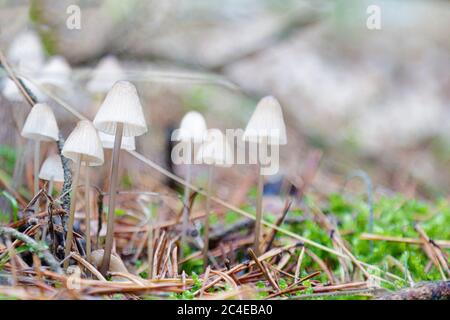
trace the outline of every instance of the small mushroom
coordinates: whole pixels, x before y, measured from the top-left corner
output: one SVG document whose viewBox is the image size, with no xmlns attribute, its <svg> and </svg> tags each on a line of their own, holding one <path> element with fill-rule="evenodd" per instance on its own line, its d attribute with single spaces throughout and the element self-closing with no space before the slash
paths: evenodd
<svg viewBox="0 0 450 320">
<path fill-rule="evenodd" d="M 203 142 L 207 134 L 207 128 L 205 119 L 199 112 L 193 111 L 189 111 L 183 118 L 180 124 L 180 126 L 175 137 L 175 141 L 179 141 L 187 146 L 187 153 L 186 158 L 191 162 L 192 160 L 192 150 L 193 144 Z M 186 179 L 187 185 L 185 185 L 184 196 L 184 205 L 182 219 L 182 229 L 181 242 L 183 246 L 186 242 L 186 239 L 189 221 L 188 213 L 189 214 L 187 205 L 190 197 L 190 189 L 188 185 L 191 183 L 191 163 L 188 162 L 187 166 Z"/>
<path fill-rule="evenodd" d="M 286 130 L 281 107 L 278 101 L 273 96 L 269 96 L 262 99 L 258 104 L 248 123 L 243 136 L 244 141 L 248 141 L 251 143 L 256 143 L 258 146 L 258 159 L 257 157 L 258 173 L 257 200 L 256 207 L 255 236 L 255 242 L 254 246 L 256 255 L 260 255 L 260 246 L 261 228 L 262 210 L 263 184 L 263 175 L 261 169 L 261 163 L 259 157 L 262 146 L 266 148 L 270 145 L 282 145 L 287 144 Z"/>
<path fill-rule="evenodd" d="M 47 87 L 54 88 L 61 91 L 68 91 L 71 85 L 70 77 L 71 77 L 72 70 L 70 66 L 67 62 L 64 57 L 60 56 L 54 56 L 47 62 L 40 73 L 39 83 Z"/>
<path fill-rule="evenodd" d="M 208 165 L 208 177 L 206 202 L 204 224 L 204 241 L 203 254 L 204 268 L 206 268 L 208 263 L 209 237 L 209 222 L 211 190 L 213 178 L 214 166 L 228 167 L 233 164 L 233 152 L 226 138 L 219 129 L 210 129 L 208 132 L 208 136 L 206 142 L 200 146 L 196 156 L 197 163 L 203 163 Z"/>
<path fill-rule="evenodd" d="M 72 160 L 75 164 L 74 177 L 72 183 L 72 192 L 67 235 L 66 239 L 65 258 L 69 255 L 71 248 L 73 236 L 73 230 L 74 218 L 76 207 L 76 195 L 78 184 L 81 165 L 85 166 L 85 189 L 86 194 L 89 194 L 89 166 L 99 166 L 103 164 L 104 160 L 103 150 L 97 131 L 90 121 L 86 120 L 78 121 L 78 123 L 76 127 L 69 136 L 66 141 L 63 148 L 62 153 L 64 156 Z M 90 253 L 90 221 L 89 198 L 87 195 L 86 210 L 86 251 L 89 258 Z M 66 259 L 64 267 L 67 268 L 69 261 Z"/>
<path fill-rule="evenodd" d="M 16 37 L 9 48 L 7 55 L 8 59 L 13 65 L 17 67 L 22 71 L 37 71 L 41 68 L 44 63 L 45 57 L 44 49 L 38 36 L 35 32 L 28 31 L 20 34 Z"/>
<path fill-rule="evenodd" d="M 40 170 L 39 174 L 39 178 L 49 182 L 48 189 L 48 193 L 51 195 L 53 191 L 53 182 L 64 182 L 64 173 L 60 156 L 55 154 L 48 157 L 43 163 Z"/>
<path fill-rule="evenodd" d="M 117 190 L 118 169 L 119 165 L 120 151 L 123 137 L 134 137 L 139 136 L 147 132 L 147 126 L 139 97 L 135 86 L 131 83 L 127 81 L 117 81 L 108 93 L 97 114 L 94 120 L 95 127 L 100 131 L 107 134 L 115 136 L 112 160 L 110 181 L 108 213 L 107 232 L 105 244 L 105 253 L 100 270 L 104 275 L 108 269 L 113 242 L 115 202 Z"/>
<path fill-rule="evenodd" d="M 58 136 L 59 132 L 58 126 L 52 109 L 46 104 L 39 103 L 34 105 L 29 114 L 22 129 L 21 134 L 24 138 L 34 140 L 35 144 L 34 155 L 34 194 L 38 194 L 39 186 L 40 150 L 40 145 L 41 141 L 55 141 L 60 140 Z"/>
<path fill-rule="evenodd" d="M 109 55 L 100 60 L 98 64 L 94 70 L 91 78 L 88 82 L 86 86 L 87 90 L 92 93 L 97 94 L 103 94 L 108 92 L 116 82 L 125 79 L 125 74 L 119 62 L 115 56 Z"/>
<path fill-rule="evenodd" d="M 6 99 L 12 102 L 24 102 L 25 99 L 14 81 L 9 78 L 5 80 L 4 85 L 2 92 Z M 26 79 L 22 77 L 18 77 L 23 83 L 35 96 L 38 101 L 47 101 L 47 96 L 44 95 L 41 90 L 38 89 L 33 83 Z"/>
</svg>

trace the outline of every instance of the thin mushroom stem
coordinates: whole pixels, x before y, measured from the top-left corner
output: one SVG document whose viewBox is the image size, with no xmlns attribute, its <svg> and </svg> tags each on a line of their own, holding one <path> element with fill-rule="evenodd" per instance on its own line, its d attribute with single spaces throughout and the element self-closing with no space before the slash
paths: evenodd
<svg viewBox="0 0 450 320">
<path fill-rule="evenodd" d="M 85 209 L 86 221 L 85 219 L 86 227 L 86 256 L 88 261 L 90 261 L 91 249 L 91 227 L 90 229 L 91 222 L 90 215 L 91 217 L 90 206 L 90 177 L 89 166 L 85 166 Z"/>
<path fill-rule="evenodd" d="M 258 162 L 258 181 L 257 186 L 256 209 L 255 232 L 254 250 L 257 256 L 261 255 L 260 250 L 260 243 L 261 231 L 262 209 L 263 187 L 264 186 L 263 181 L 263 176 L 261 173 L 261 165 L 259 161 Z"/>
<path fill-rule="evenodd" d="M 100 268 L 100 272 L 105 275 L 109 268 L 111 254 L 113 245 L 114 235 L 114 224 L 115 204 L 117 192 L 118 168 L 119 167 L 120 151 L 122 142 L 123 130 L 123 123 L 117 123 L 115 135 L 115 139 L 112 158 L 111 172 L 110 177 L 110 185 L 108 207 L 108 212 L 107 231 L 103 258 L 102 263 Z"/>
<path fill-rule="evenodd" d="M 188 206 L 190 195 L 190 190 L 189 186 L 191 182 L 191 169 L 192 147 L 192 143 L 193 142 L 189 141 L 187 151 L 187 158 L 188 160 L 186 176 L 186 182 L 184 190 L 184 203 L 182 221 L 181 247 L 181 257 L 183 257 L 183 247 L 186 243 L 187 232 L 188 228 L 189 220 L 189 210 Z"/>
<path fill-rule="evenodd" d="M 206 269 L 208 262 L 209 240 L 209 216 L 211 209 L 211 193 L 214 169 L 214 168 L 211 164 L 208 169 L 208 175 L 207 192 L 205 209 L 204 226 L 204 235 L 203 260 L 204 268 Z"/>
<path fill-rule="evenodd" d="M 38 139 L 36 142 L 35 140 L 34 151 L 34 195 L 36 195 L 38 193 L 39 189 L 39 172 L 40 152 L 40 142 Z M 36 204 L 36 209 L 38 206 L 38 201 Z"/>
<path fill-rule="evenodd" d="M 73 229 L 76 207 L 76 195 L 78 186 L 80 170 L 81 166 L 81 157 L 82 156 L 78 155 L 77 160 L 75 166 L 74 176 L 72 184 L 72 193 L 70 206 L 70 210 L 69 219 L 67 227 L 67 232 L 65 248 L 65 255 L 64 253 L 65 258 L 68 258 L 70 253 L 72 244 L 73 236 Z M 64 270 L 69 266 L 69 259 L 64 260 Z"/>
</svg>

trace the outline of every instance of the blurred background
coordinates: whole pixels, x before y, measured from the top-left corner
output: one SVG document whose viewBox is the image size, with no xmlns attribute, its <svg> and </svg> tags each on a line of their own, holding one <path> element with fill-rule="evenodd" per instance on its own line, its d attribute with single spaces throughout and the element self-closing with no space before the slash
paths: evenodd
<svg viewBox="0 0 450 320">
<path fill-rule="evenodd" d="M 63 57 L 70 66 L 70 84 L 56 90 L 58 96 L 92 119 L 102 100 L 102 89 L 89 89 L 99 63 L 106 64 L 106 82 L 119 74 L 137 85 L 145 110 L 150 132 L 137 140 L 137 150 L 156 162 L 167 167 L 168 135 L 188 110 L 198 110 L 205 116 L 209 128 L 244 128 L 258 100 L 267 95 L 273 95 L 280 101 L 288 127 L 288 145 L 281 148 L 281 175 L 298 187 L 302 182 L 302 174 L 312 155 L 322 154 L 321 165 L 312 187 L 325 193 L 339 191 L 352 171 L 363 170 L 370 176 L 378 193 L 403 193 L 409 197 L 435 198 L 448 196 L 450 181 L 450 1 L 440 0 L 283 0 L 232 0 L 220 1 L 200 0 L 128 1 L 114 0 L 94 1 L 0 0 L 0 48 L 8 57 L 16 71 L 37 79 L 43 76 L 45 68 L 54 57 Z M 24 101 L 8 93 L 6 80 L 3 72 L 0 99 L 0 135 L 2 170 L 20 170 L 7 161 L 12 157 L 7 145 L 25 158 L 33 153 L 18 133 L 29 110 Z M 139 170 L 137 161 L 124 155 L 125 185 L 128 180 L 150 189 L 165 179 L 156 172 L 146 168 Z M 234 186 L 255 175 L 252 167 L 242 166 L 218 172 L 224 186 Z M 74 128 L 77 119 L 49 99 L 65 137 Z M 380 10 L 380 29 L 372 30 L 367 27 L 369 5 L 376 5 Z M 73 25 L 79 7 L 79 28 Z M 355 181 L 351 187 L 360 191 L 362 185 Z M 22 61 L 13 61 L 16 55 L 26 56 Z M 174 168 L 177 174 L 183 175 L 183 168 Z M 25 161 L 23 167 L 32 166 L 32 161 Z M 29 179 L 33 168 L 26 171 Z M 26 174 L 20 181 L 27 182 Z"/>
</svg>

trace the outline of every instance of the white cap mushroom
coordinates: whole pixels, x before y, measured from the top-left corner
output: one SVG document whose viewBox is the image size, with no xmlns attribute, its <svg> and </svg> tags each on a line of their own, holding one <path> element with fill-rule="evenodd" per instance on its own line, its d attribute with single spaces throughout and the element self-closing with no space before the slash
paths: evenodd
<svg viewBox="0 0 450 320">
<path fill-rule="evenodd" d="M 257 106 L 247 125 L 243 138 L 245 141 L 249 141 L 255 143 L 261 143 L 265 140 L 267 144 L 284 145 L 287 143 L 285 123 L 284 121 L 281 107 L 278 101 L 272 96 L 267 96 L 260 101 Z"/>
<path fill-rule="evenodd" d="M 207 126 L 204 117 L 199 112 L 191 111 L 185 115 L 181 121 L 180 126 L 181 127 L 174 132 L 174 139 L 187 146 L 186 155 L 189 164 L 192 160 L 192 144 L 203 142 L 207 135 Z M 189 214 L 187 206 L 184 206 L 182 217 L 182 235 L 181 240 L 182 246 L 186 241 L 186 237 L 189 220 L 188 216 Z M 184 193 L 184 200 L 186 204 L 190 196 L 190 190 L 189 186 L 191 178 L 191 166 L 187 165 L 186 182 Z"/>
<path fill-rule="evenodd" d="M 104 149 L 113 149 L 114 147 L 115 136 L 106 134 L 102 132 L 98 132 L 101 141 Z M 131 151 L 136 149 L 135 146 L 135 137 L 123 137 L 122 140 L 121 145 L 121 149 Z"/>
<path fill-rule="evenodd" d="M 8 78 L 5 80 L 3 89 L 2 93 L 9 101 L 16 102 L 21 102 L 26 101 L 22 94 L 17 87 L 15 82 Z M 32 83 L 26 79 L 19 77 L 23 83 L 35 96 L 38 101 L 46 101 L 47 97 Z"/>
<path fill-rule="evenodd" d="M 180 124 L 180 127 L 177 134 L 175 138 L 177 141 L 188 142 L 195 142 L 193 143 L 203 142 L 206 137 L 207 131 L 206 121 L 202 115 L 198 112 L 194 111 L 189 111 L 183 118 Z"/>
<path fill-rule="evenodd" d="M 44 162 L 41 167 L 39 174 L 39 178 L 43 180 L 49 181 L 64 182 L 64 174 L 61 160 L 60 156 L 55 154 L 56 155 L 49 156 Z"/>
<path fill-rule="evenodd" d="M 46 85 L 54 86 L 60 89 L 67 89 L 67 87 L 71 85 L 70 78 L 72 70 L 70 66 L 67 62 L 64 57 L 60 56 L 55 56 L 49 59 L 49 60 L 43 68 L 39 79 L 39 83 Z"/>
<path fill-rule="evenodd" d="M 102 274 L 106 274 L 110 263 L 113 241 L 114 218 L 115 206 L 115 199 L 117 191 L 118 168 L 120 156 L 120 149 L 123 137 L 133 137 L 141 135 L 147 132 L 147 126 L 138 94 L 135 86 L 131 83 L 127 81 L 117 81 L 107 95 L 94 120 L 94 124 L 97 129 L 107 134 L 114 135 L 114 143 L 111 167 L 111 172 L 109 192 L 107 234 L 104 248 L 105 252 L 100 270 Z"/>
<path fill-rule="evenodd" d="M 21 70 L 26 72 L 35 71 L 39 70 L 42 66 L 44 62 L 45 58 L 44 50 L 40 40 L 36 33 L 31 31 L 27 31 L 20 34 L 16 37 L 9 48 L 7 55 L 10 62 Z"/>
<path fill-rule="evenodd" d="M 208 131 L 207 140 L 200 147 L 197 152 L 196 159 L 196 163 L 203 163 L 208 165 L 223 166 L 231 166 L 233 163 L 233 153 L 229 144 L 222 132 L 218 129 L 209 129 Z"/>
<path fill-rule="evenodd" d="M 72 182 L 72 193 L 69 216 L 67 237 L 65 249 L 65 257 L 68 257 L 72 246 L 73 232 L 74 217 L 76 206 L 76 201 L 75 201 L 78 184 L 81 163 L 88 169 L 89 166 L 98 166 L 103 164 L 104 160 L 103 149 L 97 131 L 90 121 L 86 120 L 81 120 L 66 140 L 62 152 L 63 156 L 73 160 L 76 164 L 73 181 Z M 88 256 L 90 253 L 90 228 L 86 230 L 87 236 L 87 248 Z M 88 205 L 87 208 L 87 225 L 90 226 L 90 213 Z M 87 170 L 86 175 L 86 183 L 85 188 L 89 188 L 89 173 Z M 68 259 L 64 262 L 64 267 L 68 268 Z M 89 197 L 87 195 L 87 205 L 89 201 Z"/>
<path fill-rule="evenodd" d="M 92 78 L 89 81 L 86 86 L 89 92 L 96 93 L 107 93 L 116 82 L 121 80 L 125 80 L 125 75 L 123 70 L 118 60 L 113 55 L 109 55 L 100 60 L 100 61 L 94 70 Z"/>
<path fill-rule="evenodd" d="M 53 112 L 51 108 L 46 104 L 40 103 L 36 103 L 33 107 L 28 115 L 22 130 L 21 135 L 26 138 L 38 141 L 55 141 L 59 140 L 58 134 L 59 134 L 58 126 Z"/>
<path fill-rule="evenodd" d="M 102 165 L 104 161 L 103 148 L 97 132 L 91 122 L 87 120 L 80 120 L 76 127 L 69 136 L 64 145 L 62 152 L 63 156 L 68 158 L 75 162 L 81 161 L 82 165 L 89 166 L 98 166 Z"/>
<path fill-rule="evenodd" d="M 123 124 L 123 136 L 130 137 L 139 136 L 147 132 L 147 126 L 143 112 L 141 103 L 135 86 L 131 83 L 127 81 L 117 81 L 107 95 L 94 120 L 94 125 L 98 130 L 111 135 L 115 135 L 118 122 L 119 123 Z"/>
</svg>

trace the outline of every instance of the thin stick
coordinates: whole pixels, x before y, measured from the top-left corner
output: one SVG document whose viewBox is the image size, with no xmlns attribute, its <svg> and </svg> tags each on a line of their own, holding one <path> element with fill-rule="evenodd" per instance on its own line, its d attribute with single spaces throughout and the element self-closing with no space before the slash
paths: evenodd
<svg viewBox="0 0 450 320">
<path fill-rule="evenodd" d="M 209 173 L 208 172 L 207 194 L 206 199 L 204 223 L 204 235 L 203 260 L 203 264 L 204 268 L 206 268 L 208 264 L 209 239 L 209 216 L 211 209 L 210 210 L 211 204 L 210 206 L 211 200 L 210 198 L 211 194 L 212 182 L 213 178 L 214 168 L 211 164 L 208 169 Z"/>
<path fill-rule="evenodd" d="M 110 178 L 111 176 L 110 183 L 108 213 L 107 230 L 105 246 L 104 254 L 101 266 L 100 271 L 104 276 L 109 269 L 110 259 L 112 249 L 114 237 L 114 225 L 115 205 L 115 201 L 117 193 L 118 167 L 119 167 L 120 151 L 122 141 L 123 131 L 123 123 L 117 123 L 113 153 L 112 158 L 113 156 Z"/>
<path fill-rule="evenodd" d="M 181 258 L 183 258 L 183 249 L 187 239 L 187 231 L 189 223 L 189 206 L 188 206 L 190 195 L 190 188 L 189 186 L 191 182 L 191 168 L 192 148 L 192 144 L 190 140 L 187 150 L 188 155 L 187 156 L 189 162 L 187 165 L 186 179 L 187 183 L 185 184 L 184 195 L 184 203 L 182 221 L 182 226 L 181 243 L 180 254 Z"/>
<path fill-rule="evenodd" d="M 88 261 L 90 261 L 91 249 L 91 222 L 90 215 L 91 217 L 90 204 L 90 183 L 89 179 L 90 173 L 89 166 L 85 166 L 85 208 L 86 222 L 85 220 L 86 226 L 86 256 Z"/>
<path fill-rule="evenodd" d="M 147 249 L 148 265 L 148 277 L 149 279 L 153 279 L 153 259 L 154 255 L 153 240 L 154 236 L 153 235 L 153 227 L 152 214 L 150 211 L 148 219 L 147 245 Z"/>
<path fill-rule="evenodd" d="M 256 210 L 255 233 L 255 237 L 254 250 L 256 255 L 258 256 L 261 254 L 260 249 L 261 225 L 262 215 L 262 209 L 263 187 L 263 177 L 261 173 L 261 165 L 258 160 L 258 182 L 257 187 Z"/>
<path fill-rule="evenodd" d="M 81 164 L 81 157 L 79 154 L 76 162 L 73 182 L 72 183 L 72 194 L 71 199 L 69 219 L 67 227 L 67 232 L 65 248 L 65 252 L 64 257 L 65 255 L 64 270 L 69 266 L 69 259 L 65 259 L 69 256 L 71 249 L 73 237 L 73 228 L 75 215 L 76 205 L 76 194 L 78 186 L 79 177 Z"/>
<path fill-rule="evenodd" d="M 297 282 L 299 278 L 300 274 L 301 266 L 305 251 L 305 247 L 303 246 L 299 255 L 296 267 L 295 273 L 294 282 Z"/>
</svg>

